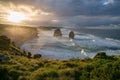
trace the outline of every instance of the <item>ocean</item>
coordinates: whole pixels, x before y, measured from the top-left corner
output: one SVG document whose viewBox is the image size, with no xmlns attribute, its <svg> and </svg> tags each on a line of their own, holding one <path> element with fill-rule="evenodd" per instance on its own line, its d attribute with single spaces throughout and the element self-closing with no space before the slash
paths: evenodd
<svg viewBox="0 0 120 80">
<path fill-rule="evenodd" d="M 113 39 L 120 40 L 120 28 L 76 28 L 78 29 L 74 29 L 77 31 L 83 33 L 91 34 L 102 38 L 109 38 Z"/>
<path fill-rule="evenodd" d="M 89 28 L 61 28 L 62 36 L 61 38 L 55 38 L 53 35 L 55 30 L 54 28 L 49 30 L 40 30 L 42 29 L 38 28 L 38 37 L 34 39 L 28 41 L 21 46 L 21 48 L 32 53 L 33 55 L 36 54 L 41 54 L 43 58 L 56 59 L 64 60 L 68 59 L 77 58 L 92 58 L 99 52 L 106 52 L 107 55 L 120 55 L 120 38 L 119 33 L 120 35 L 120 29 L 118 28 L 91 28 L 87 27 Z M 68 35 L 71 30 L 74 31 L 75 35 L 75 38 L 73 39 L 69 39 Z"/>
</svg>

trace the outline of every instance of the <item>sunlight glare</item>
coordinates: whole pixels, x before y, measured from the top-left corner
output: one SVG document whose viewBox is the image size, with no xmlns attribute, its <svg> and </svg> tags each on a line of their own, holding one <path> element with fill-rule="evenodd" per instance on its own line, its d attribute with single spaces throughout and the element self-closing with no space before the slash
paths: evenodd
<svg viewBox="0 0 120 80">
<path fill-rule="evenodd" d="M 22 21 L 27 19 L 27 18 L 23 13 L 17 12 L 10 12 L 7 18 L 8 21 L 16 23 L 22 22 Z"/>
</svg>

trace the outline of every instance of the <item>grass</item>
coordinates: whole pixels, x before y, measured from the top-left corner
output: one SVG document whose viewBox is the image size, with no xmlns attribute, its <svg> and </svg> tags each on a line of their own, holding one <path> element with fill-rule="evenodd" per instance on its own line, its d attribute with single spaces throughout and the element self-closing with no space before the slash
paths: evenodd
<svg viewBox="0 0 120 80">
<path fill-rule="evenodd" d="M 4 71 L 4 76 L 0 77 L 3 78 L 0 80 L 6 80 L 5 78 L 9 78 L 8 80 L 114 80 L 118 80 L 120 79 L 119 74 L 120 76 L 120 57 L 117 57 L 116 60 L 112 60 L 100 59 L 94 60 L 94 59 L 89 61 L 85 61 L 78 59 L 80 60 L 63 60 L 65 61 L 59 60 L 55 60 L 37 59 L 30 59 L 26 57 L 22 56 L 15 56 L 17 55 L 13 56 L 12 57 L 8 62 L 0 64 L 0 73 L 2 74 Z"/>
<path fill-rule="evenodd" d="M 9 48 L 2 50 L 0 50 L 0 53 L 9 57 L 10 59 L 4 62 L 0 61 L 0 80 L 120 80 L 120 56 L 108 56 L 104 53 L 99 53 L 92 59 L 87 58 L 85 59 L 79 59 L 61 60 L 54 60 L 38 58 L 37 59 L 31 58 L 29 58 L 25 55 L 24 55 L 23 51 L 11 44 L 10 43 Z M 18 55 L 20 54 L 23 54 L 21 55 Z M 17 54 L 15 53 L 19 53 Z M 8 48 L 8 45 L 7 46 Z"/>
</svg>

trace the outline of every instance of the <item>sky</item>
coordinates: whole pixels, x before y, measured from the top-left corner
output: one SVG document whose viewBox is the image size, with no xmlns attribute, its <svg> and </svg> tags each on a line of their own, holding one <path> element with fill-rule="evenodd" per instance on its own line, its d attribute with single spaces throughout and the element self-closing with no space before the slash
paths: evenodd
<svg viewBox="0 0 120 80">
<path fill-rule="evenodd" d="M 39 25 L 56 26 L 96 26 L 105 25 L 116 24 L 120 24 L 120 0 L 0 0 L 0 22 L 3 23 L 10 23 L 7 19 L 6 17 L 8 17 L 11 11 L 12 12 L 18 12 L 22 13 L 27 17 L 23 22 L 23 24 L 35 25 Z"/>
</svg>

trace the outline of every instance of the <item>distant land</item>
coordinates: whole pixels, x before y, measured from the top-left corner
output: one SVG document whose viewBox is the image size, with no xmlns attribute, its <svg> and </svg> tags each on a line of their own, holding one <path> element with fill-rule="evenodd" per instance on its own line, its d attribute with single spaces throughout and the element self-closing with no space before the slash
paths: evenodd
<svg viewBox="0 0 120 80">
<path fill-rule="evenodd" d="M 36 37 L 37 37 L 37 29 L 40 28 L 42 30 L 49 30 L 58 28 L 58 27 L 49 26 L 28 26 L 24 25 L 26 26 L 21 25 L 17 25 L 7 24 L 0 24 L 0 35 L 4 35 L 8 37 L 13 41 L 15 42 L 17 46 L 21 46 L 24 42 L 32 39 Z M 61 28 L 63 27 L 59 27 L 60 28 Z"/>
<path fill-rule="evenodd" d="M 24 43 L 24 42 L 36 37 L 37 35 L 37 29 L 34 27 L 22 26 L 14 25 L 4 24 L 0 24 L 0 35 L 4 35 L 8 37 L 13 41 L 14 41 L 17 46 L 19 46 Z"/>
</svg>

